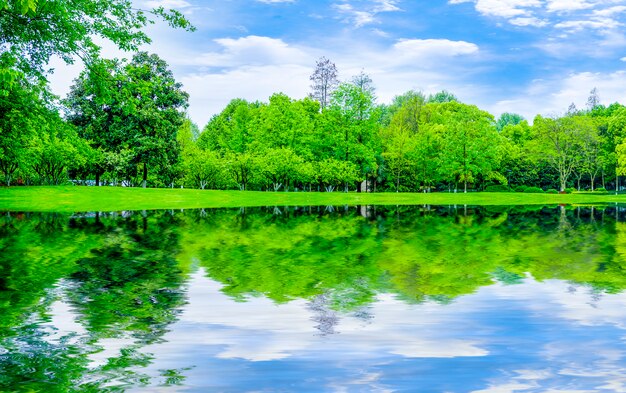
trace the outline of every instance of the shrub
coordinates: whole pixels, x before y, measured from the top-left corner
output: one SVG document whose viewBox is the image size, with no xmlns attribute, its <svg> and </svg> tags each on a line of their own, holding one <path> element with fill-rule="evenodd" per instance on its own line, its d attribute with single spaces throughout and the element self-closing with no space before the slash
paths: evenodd
<svg viewBox="0 0 626 393">
<path fill-rule="evenodd" d="M 570 194 L 574 191 L 576 190 L 573 188 L 566 188 L 565 190 L 566 194 Z"/>
<path fill-rule="evenodd" d="M 524 191 L 524 193 L 542 193 L 544 192 L 541 188 L 537 187 L 527 187 Z"/>
<path fill-rule="evenodd" d="M 599 187 L 595 189 L 595 191 L 600 192 L 607 192 L 607 190 L 603 187 Z"/>
<path fill-rule="evenodd" d="M 548 189 L 546 192 L 546 193 L 551 194 L 558 194 L 558 191 L 555 189 Z"/>
<path fill-rule="evenodd" d="M 525 191 L 527 187 L 523 185 L 518 185 L 520 186 L 516 186 L 514 189 L 515 192 L 523 192 Z"/>
<path fill-rule="evenodd" d="M 490 185 L 485 188 L 486 193 L 487 192 L 509 192 L 510 190 L 508 186 L 504 185 Z"/>
</svg>

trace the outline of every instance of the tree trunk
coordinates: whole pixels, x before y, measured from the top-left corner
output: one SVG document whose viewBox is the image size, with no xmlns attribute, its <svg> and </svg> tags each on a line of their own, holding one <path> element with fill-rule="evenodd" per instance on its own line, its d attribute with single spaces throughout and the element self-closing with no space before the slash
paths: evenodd
<svg viewBox="0 0 626 393">
<path fill-rule="evenodd" d="M 142 187 L 145 188 L 147 187 L 147 165 L 144 161 L 143 166 L 143 178 Z"/>
<path fill-rule="evenodd" d="M 594 188 L 595 179 L 595 175 L 590 175 L 591 181 L 591 190 L 593 193 L 595 186 Z"/>
<path fill-rule="evenodd" d="M 361 193 L 361 182 L 357 182 L 356 189 L 357 193 Z"/>
<path fill-rule="evenodd" d="M 464 193 L 467 193 L 467 180 L 465 180 L 464 183 Z"/>
</svg>

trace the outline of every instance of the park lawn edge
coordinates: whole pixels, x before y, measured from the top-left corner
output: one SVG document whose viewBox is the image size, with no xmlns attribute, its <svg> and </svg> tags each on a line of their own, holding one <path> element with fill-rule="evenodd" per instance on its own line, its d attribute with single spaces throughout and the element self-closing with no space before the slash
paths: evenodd
<svg viewBox="0 0 626 393">
<path fill-rule="evenodd" d="M 459 193 L 405 193 L 279 192 L 201 190 L 189 189 L 172 189 L 104 187 L 60 186 L 35 186 L 31 187 L 0 187 L 0 211 L 49 212 L 75 212 L 211 208 L 253 207 L 262 206 L 321 206 L 330 205 L 337 206 L 348 205 L 352 206 L 363 205 L 464 205 L 487 206 L 541 205 L 586 205 L 616 203 L 626 203 L 626 195 L 578 193 L 566 194 L 489 193 L 485 192 Z"/>
</svg>

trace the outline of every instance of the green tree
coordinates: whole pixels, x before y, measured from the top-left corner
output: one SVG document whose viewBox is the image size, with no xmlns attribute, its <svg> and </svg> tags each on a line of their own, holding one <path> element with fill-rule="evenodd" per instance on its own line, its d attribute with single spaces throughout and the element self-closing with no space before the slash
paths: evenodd
<svg viewBox="0 0 626 393">
<path fill-rule="evenodd" d="M 271 184 L 274 191 L 278 191 L 281 187 L 288 191 L 291 184 L 298 180 L 298 167 L 302 166 L 304 160 L 288 148 L 281 148 L 279 149 L 270 149 L 265 152 L 263 156 L 261 165 L 263 174 Z"/>
<path fill-rule="evenodd" d="M 467 185 L 476 182 L 479 176 L 498 179 L 505 182 L 502 176 L 496 172 L 501 158 L 499 149 L 500 139 L 495 127 L 493 117 L 488 113 L 480 110 L 475 106 L 467 105 L 453 101 L 446 103 L 429 105 L 431 123 L 442 125 L 439 134 L 439 140 L 441 151 L 439 158 L 439 171 L 444 178 L 454 183 L 461 182 L 464 186 L 464 192 L 467 192 Z"/>
<path fill-rule="evenodd" d="M 412 181 L 420 185 L 424 190 L 428 190 L 437 179 L 437 159 L 439 150 L 438 141 L 438 130 L 440 125 L 428 123 L 428 113 L 424 96 L 420 94 L 409 93 L 401 99 L 402 103 L 400 108 L 394 110 L 394 114 L 389 125 L 383 135 L 385 149 L 384 155 L 389 170 L 395 174 L 396 192 L 400 187 L 401 172 L 411 177 L 406 181 Z M 404 184 L 411 189 L 415 189 L 412 184 Z"/>
<path fill-rule="evenodd" d="M 339 129 L 335 131 L 340 142 L 335 152 L 335 158 L 353 163 L 359 170 L 359 176 L 355 179 L 357 192 L 361 192 L 361 182 L 368 176 L 376 172 L 377 167 L 375 153 L 376 141 L 379 123 L 373 115 L 375 109 L 373 92 L 367 85 L 363 88 L 351 83 L 342 83 L 333 94 L 329 110 L 338 113 L 340 124 Z"/>
<path fill-rule="evenodd" d="M 546 172 L 542 166 L 540 159 L 531 151 L 534 147 L 532 143 L 532 127 L 524 120 L 517 125 L 508 124 L 504 126 L 500 133 L 502 137 L 501 152 L 502 150 L 501 172 L 507 179 L 507 185 L 539 185 L 541 174 Z"/>
<path fill-rule="evenodd" d="M 250 103 L 242 99 L 233 99 L 219 115 L 214 115 L 204 128 L 202 133 L 198 139 L 198 147 L 205 149 L 218 151 L 223 154 L 230 152 L 244 153 L 252 149 L 250 145 L 254 142 L 254 131 L 258 128 L 259 103 Z"/>
<path fill-rule="evenodd" d="M 81 152 L 81 147 L 85 150 L 87 150 L 86 142 L 77 138 L 73 130 L 59 121 L 58 129 L 52 130 L 44 130 L 34 137 L 28 153 L 29 157 L 28 160 L 32 169 L 37 174 L 39 184 L 59 185 L 68 178 L 68 170 L 78 168 L 85 164 L 86 158 Z"/>
<path fill-rule="evenodd" d="M 356 166 L 350 162 L 333 159 L 327 159 L 323 161 L 317 162 L 315 168 L 319 182 L 327 192 L 332 192 L 342 184 L 347 185 L 345 184 L 353 183 L 358 177 Z M 347 192 L 347 188 L 343 191 Z"/>
<path fill-rule="evenodd" d="M 125 125 L 130 138 L 129 145 L 136 153 L 135 158 L 136 162 L 143 164 L 143 188 L 147 186 L 148 166 L 157 166 L 163 163 L 170 163 L 177 160 L 178 148 L 176 142 L 176 132 L 183 123 L 186 115 L 184 111 L 188 105 L 188 94 L 182 91 L 182 84 L 176 82 L 166 62 L 154 54 L 150 55 L 146 52 L 140 52 L 133 57 L 132 62 L 125 67 L 128 82 L 122 85 L 122 97 L 126 105 L 122 112 L 128 114 Z"/>
<path fill-rule="evenodd" d="M 446 90 L 442 90 L 442 91 L 429 95 L 428 99 L 427 100 L 428 103 L 440 103 L 455 102 L 459 102 L 458 98 L 453 94 L 449 92 Z"/>
<path fill-rule="evenodd" d="M 525 119 L 520 115 L 518 114 L 505 112 L 501 114 L 496 123 L 496 129 L 500 132 L 508 125 L 514 126 L 520 124 Z"/>
<path fill-rule="evenodd" d="M 165 19 L 171 26 L 190 30 L 194 29 L 180 12 L 159 7 L 144 10 L 138 9 L 128 0 L 76 0 L 69 3 L 64 0 L 1 0 L 0 5 L 0 43 L 5 49 L 2 56 L 14 58 L 16 62 L 15 67 L 28 75 L 33 75 L 43 78 L 45 73 L 44 68 L 52 56 L 57 56 L 69 63 L 73 63 L 77 57 L 90 66 L 99 56 L 100 47 L 97 43 L 98 39 L 103 39 L 126 51 L 134 51 L 150 41 L 143 29 L 157 19 Z"/>
<path fill-rule="evenodd" d="M 8 81 L 0 78 L 0 89 L 6 91 L 8 95 L 0 95 L 0 172 L 3 176 L 3 183 L 10 186 L 18 169 L 23 168 L 27 165 L 27 161 L 29 145 L 36 132 L 38 125 L 47 122 L 52 113 L 43 105 L 39 92 L 22 77 L 17 80 Z"/>
<path fill-rule="evenodd" d="M 112 167 L 107 166 L 106 156 L 108 152 L 117 152 L 121 147 L 129 145 L 125 142 L 124 125 L 124 117 L 120 115 L 121 97 L 117 96 L 118 91 L 112 90 L 120 85 L 115 79 L 115 75 L 121 74 L 122 70 L 120 62 L 113 60 L 103 60 L 93 64 L 89 69 L 84 70 L 74 82 L 67 97 L 63 101 L 65 108 L 66 120 L 75 126 L 80 137 L 87 140 L 93 148 L 101 152 L 97 158 L 90 162 L 85 171 L 94 176 L 96 186 L 100 185 L 100 177 Z"/>
<path fill-rule="evenodd" d="M 289 148 L 298 155 L 310 160 L 314 158 L 311 150 L 313 142 L 315 122 L 316 118 L 319 113 L 319 103 L 309 98 L 301 100 L 294 100 L 282 93 L 271 95 L 268 105 L 261 105 L 258 109 L 258 125 L 254 131 L 255 150 L 261 151 L 265 149 L 282 148 Z"/>
<path fill-rule="evenodd" d="M 251 153 L 242 153 L 228 152 L 225 157 L 228 169 L 232 177 L 240 190 L 245 191 L 249 189 L 251 183 L 253 183 L 259 171 L 259 158 Z"/>
<path fill-rule="evenodd" d="M 185 176 L 187 183 L 193 186 L 204 190 L 205 188 L 216 189 L 227 187 L 227 176 L 225 172 L 225 161 L 215 152 L 199 149 L 195 149 L 183 157 L 183 161 Z"/>
<path fill-rule="evenodd" d="M 407 130 L 397 130 L 391 134 L 383 136 L 385 150 L 383 154 L 387 168 L 393 177 L 396 192 L 400 192 L 400 183 L 402 178 L 409 173 L 414 166 L 416 143 Z"/>
<path fill-rule="evenodd" d="M 184 111 L 188 104 L 188 94 L 182 91 L 182 85 L 175 80 L 166 62 L 156 55 L 140 52 L 133 56 L 132 61 L 127 63 L 104 61 L 96 69 L 83 72 L 72 89 L 70 94 L 65 102 L 68 108 L 68 119 L 79 128 L 82 136 L 91 140 L 96 148 L 117 153 L 127 148 L 133 152 L 133 164 L 142 165 L 142 186 L 147 187 L 148 168 L 166 170 L 174 166 L 178 159 L 178 149 L 176 133 L 186 119 Z M 96 179 L 104 169 L 100 167 L 95 170 Z"/>
<path fill-rule="evenodd" d="M 564 191 L 567 185 L 569 179 L 576 169 L 580 161 L 580 151 L 583 138 L 583 135 L 592 133 L 593 125 L 592 120 L 585 116 L 569 116 L 558 118 L 544 118 L 538 115 L 534 121 L 534 125 L 533 129 L 536 135 L 535 141 L 536 153 L 538 158 L 545 161 L 558 172 L 560 190 Z"/>
</svg>

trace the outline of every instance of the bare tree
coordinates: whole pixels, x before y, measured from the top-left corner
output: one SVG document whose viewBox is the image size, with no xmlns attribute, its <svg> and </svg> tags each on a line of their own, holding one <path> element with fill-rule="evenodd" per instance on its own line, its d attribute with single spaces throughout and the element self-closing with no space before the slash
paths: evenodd
<svg viewBox="0 0 626 393">
<path fill-rule="evenodd" d="M 322 110 L 324 110 L 329 104 L 331 95 L 339 83 L 337 76 L 338 75 L 336 65 L 332 62 L 324 57 L 321 57 L 316 63 L 316 67 L 314 73 L 310 76 L 310 80 L 313 82 L 311 87 L 313 91 L 310 96 L 319 102 Z"/>
<path fill-rule="evenodd" d="M 588 98 L 587 102 L 587 106 L 590 111 L 600 105 L 600 99 L 598 95 L 598 91 L 596 87 L 595 87 L 590 91 L 590 95 Z"/>
<path fill-rule="evenodd" d="M 579 111 L 574 103 L 571 103 L 569 106 L 566 114 L 569 116 L 573 116 L 577 115 Z"/>
<path fill-rule="evenodd" d="M 371 77 L 362 70 L 358 75 L 357 75 L 352 78 L 352 83 L 359 88 L 365 92 L 370 93 L 372 97 L 375 101 L 375 88 L 372 81 Z"/>
</svg>

